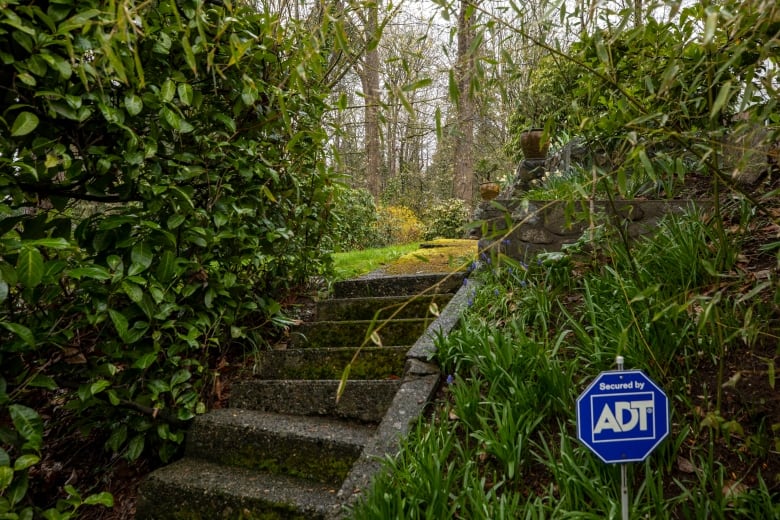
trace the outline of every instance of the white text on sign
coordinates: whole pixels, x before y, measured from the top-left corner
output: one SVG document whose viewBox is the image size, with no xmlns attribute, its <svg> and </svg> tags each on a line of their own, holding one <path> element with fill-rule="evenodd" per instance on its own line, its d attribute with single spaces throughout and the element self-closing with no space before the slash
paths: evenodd
<svg viewBox="0 0 780 520">
<path fill-rule="evenodd" d="M 611 383 L 607 383 L 601 382 L 599 385 L 599 391 L 624 390 L 644 390 L 645 383 L 641 381 L 629 381 L 627 382 Z"/>
<path fill-rule="evenodd" d="M 610 430 L 616 433 L 628 432 L 633 430 L 638 427 L 640 431 L 648 431 L 648 414 L 653 412 L 654 400 L 619 401 L 614 401 L 614 413 L 609 404 L 605 404 L 600 414 L 593 431 L 594 435 L 600 434 L 605 430 Z"/>
</svg>

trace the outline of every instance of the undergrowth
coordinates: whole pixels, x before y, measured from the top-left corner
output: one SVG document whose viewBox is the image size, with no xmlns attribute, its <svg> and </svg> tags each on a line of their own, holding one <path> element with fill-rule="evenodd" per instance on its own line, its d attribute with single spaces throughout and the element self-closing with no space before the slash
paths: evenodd
<svg viewBox="0 0 780 520">
<path fill-rule="evenodd" d="M 780 514 L 780 410 L 775 387 L 780 289 L 775 281 L 758 278 L 739 266 L 738 243 L 717 241 L 703 215 L 693 212 L 664 219 L 655 235 L 626 248 L 618 241 L 606 241 L 594 249 L 573 247 L 561 254 L 541 255 L 529 265 L 503 257 L 485 258 L 480 269 L 468 279 L 472 291 L 461 327 L 438 342 L 438 360 L 448 377 L 433 411 L 420 420 L 398 455 L 388 458 L 370 493 L 350 512 L 354 519 L 399 518 L 457 518 L 480 519 L 525 518 L 618 518 L 620 514 L 620 466 L 604 464 L 576 439 L 575 399 L 600 371 L 613 369 L 616 356 L 625 356 L 627 368 L 643 369 L 670 396 L 671 434 L 644 462 L 628 465 L 631 518 L 777 518 Z"/>
</svg>

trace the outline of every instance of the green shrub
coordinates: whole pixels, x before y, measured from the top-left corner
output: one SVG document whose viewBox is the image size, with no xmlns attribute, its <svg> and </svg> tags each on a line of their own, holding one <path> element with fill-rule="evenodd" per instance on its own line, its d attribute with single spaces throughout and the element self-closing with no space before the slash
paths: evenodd
<svg viewBox="0 0 780 520">
<path fill-rule="evenodd" d="M 436 238 L 461 238 L 464 234 L 464 227 L 470 218 L 470 213 L 465 201 L 458 199 L 450 199 L 435 204 L 426 210 L 424 214 L 425 228 L 424 238 L 428 240 Z"/>
<path fill-rule="evenodd" d="M 331 174 L 323 159 L 324 66 L 316 31 L 239 4 L 208 2 L 159 2 L 140 4 L 128 12 L 105 0 L 59 1 L 45 13 L 35 4 L 12 1 L 0 13 L 0 200 L 0 406 L 25 413 L 15 418 L 0 414 L 0 494 L 13 493 L 12 500 L 0 499 L 0 516 L 28 515 L 27 506 L 46 507 L 57 498 L 44 495 L 32 476 L 47 455 L 46 437 L 30 426 L 52 411 L 44 409 L 55 400 L 82 431 L 107 440 L 106 449 L 133 461 L 146 452 L 167 460 L 177 451 L 189 419 L 205 410 L 219 361 L 234 354 L 236 341 L 248 347 L 264 342 L 271 323 L 284 321 L 277 298 L 327 267 L 323 240 L 329 220 Z"/>
<path fill-rule="evenodd" d="M 423 226 L 421 222 L 412 210 L 408 208 L 400 206 L 380 206 L 378 209 L 378 219 L 376 223 L 376 231 L 379 242 L 375 245 L 382 246 L 400 244 L 404 244 L 420 240 L 423 234 Z"/>
<path fill-rule="evenodd" d="M 365 189 L 343 188 L 337 192 L 333 211 L 331 217 L 333 222 L 331 236 L 334 251 L 338 252 L 364 249 L 379 243 L 378 229 L 376 225 L 378 220 L 377 208 L 372 195 Z"/>
</svg>

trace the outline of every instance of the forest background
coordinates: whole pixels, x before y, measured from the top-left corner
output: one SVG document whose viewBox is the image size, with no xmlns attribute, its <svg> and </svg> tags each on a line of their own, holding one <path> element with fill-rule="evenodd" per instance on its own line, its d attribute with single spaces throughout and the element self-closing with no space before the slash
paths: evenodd
<svg viewBox="0 0 780 520">
<path fill-rule="evenodd" d="M 75 1 L 26 2 L 0 1 L 0 192 L 0 405 L 0 512 L 4 515 L 65 517 L 82 506 L 112 503 L 105 481 L 108 470 L 134 473 L 177 455 L 189 420 L 218 403 L 231 362 L 267 345 L 290 322 L 285 305 L 315 277 L 327 275 L 332 251 L 464 233 L 482 181 L 511 182 L 521 155 L 518 142 L 522 129 L 542 126 L 555 151 L 585 147 L 580 163 L 557 173 L 559 196 L 675 197 L 689 180 L 705 179 L 708 197 L 737 192 L 759 212 L 766 196 L 761 183 L 777 160 L 779 11 L 775 2 L 760 0 L 679 3 L 615 2 L 361 2 Z M 98 468 L 76 486 L 70 476 L 78 456 L 58 458 L 75 445 L 106 450 Z"/>
</svg>

